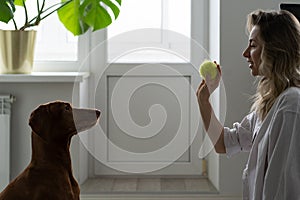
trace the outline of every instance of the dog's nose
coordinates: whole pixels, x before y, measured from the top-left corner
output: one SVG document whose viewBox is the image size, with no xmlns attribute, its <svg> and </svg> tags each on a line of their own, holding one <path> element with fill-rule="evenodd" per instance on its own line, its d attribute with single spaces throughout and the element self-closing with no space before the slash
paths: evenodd
<svg viewBox="0 0 300 200">
<path fill-rule="evenodd" d="M 99 110 L 96 110 L 96 115 L 98 119 L 101 113 Z"/>
</svg>

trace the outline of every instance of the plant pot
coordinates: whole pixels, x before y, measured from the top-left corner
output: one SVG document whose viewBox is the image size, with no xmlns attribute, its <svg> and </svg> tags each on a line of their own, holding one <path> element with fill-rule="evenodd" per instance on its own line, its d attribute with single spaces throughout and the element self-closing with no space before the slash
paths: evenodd
<svg viewBox="0 0 300 200">
<path fill-rule="evenodd" d="M 34 30 L 25 31 L 13 30 L 0 30 L 0 73 L 7 74 L 13 73 L 14 74 L 30 73 L 32 72 L 34 56 L 34 52 L 36 36 L 36 31 Z"/>
</svg>

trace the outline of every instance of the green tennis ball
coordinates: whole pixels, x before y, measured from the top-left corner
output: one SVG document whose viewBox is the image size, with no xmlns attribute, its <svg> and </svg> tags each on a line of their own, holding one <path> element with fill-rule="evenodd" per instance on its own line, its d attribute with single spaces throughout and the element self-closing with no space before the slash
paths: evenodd
<svg viewBox="0 0 300 200">
<path fill-rule="evenodd" d="M 217 74 L 217 66 L 214 62 L 206 60 L 207 61 L 205 61 L 201 64 L 199 69 L 200 75 L 204 80 L 206 76 L 208 74 L 209 74 L 211 78 L 211 79 L 215 79 Z"/>
</svg>

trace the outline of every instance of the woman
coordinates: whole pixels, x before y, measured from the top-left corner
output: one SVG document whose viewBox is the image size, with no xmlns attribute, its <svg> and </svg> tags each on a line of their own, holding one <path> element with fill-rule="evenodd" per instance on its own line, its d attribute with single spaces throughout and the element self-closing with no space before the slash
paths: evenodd
<svg viewBox="0 0 300 200">
<path fill-rule="evenodd" d="M 249 158 L 243 176 L 244 188 L 243 195 L 244 199 L 258 200 L 262 199 L 269 200 L 291 200 L 300 199 L 300 25 L 296 18 L 290 13 L 286 11 L 267 11 L 257 10 L 248 15 L 247 27 L 249 32 L 249 43 L 243 54 L 249 64 L 252 75 L 260 78 L 251 111 L 240 123 L 234 123 L 233 128 L 223 127 L 215 116 L 209 100 L 210 95 L 218 85 L 221 75 L 220 67 L 218 66 L 219 73 L 217 79 L 211 80 L 209 76 L 202 81 L 197 91 L 198 102 L 205 128 L 214 145 L 216 152 L 221 153 L 226 153 L 229 157 L 241 151 L 250 151 Z"/>
</svg>

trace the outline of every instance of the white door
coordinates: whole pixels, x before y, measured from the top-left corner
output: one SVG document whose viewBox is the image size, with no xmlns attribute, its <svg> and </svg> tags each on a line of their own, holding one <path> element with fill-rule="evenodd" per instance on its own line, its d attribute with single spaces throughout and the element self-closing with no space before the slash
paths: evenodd
<svg viewBox="0 0 300 200">
<path fill-rule="evenodd" d="M 93 138 L 95 159 L 93 166 L 95 175 L 128 174 L 126 173 L 142 174 L 165 175 L 201 175 L 201 159 L 197 157 L 202 141 L 202 129 L 201 127 L 198 106 L 196 102 L 195 89 L 199 83 L 200 79 L 198 74 L 193 68 L 186 64 L 180 65 L 173 67 L 157 64 L 146 64 L 148 65 L 131 66 L 119 68 L 115 66 L 108 69 L 104 76 L 104 80 L 99 81 L 101 85 L 96 90 L 96 97 L 103 100 L 95 103 L 101 108 L 106 108 L 102 110 L 101 122 L 104 136 L 96 133 Z"/>
</svg>

